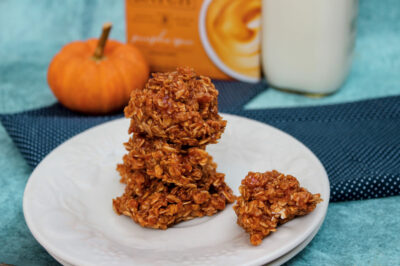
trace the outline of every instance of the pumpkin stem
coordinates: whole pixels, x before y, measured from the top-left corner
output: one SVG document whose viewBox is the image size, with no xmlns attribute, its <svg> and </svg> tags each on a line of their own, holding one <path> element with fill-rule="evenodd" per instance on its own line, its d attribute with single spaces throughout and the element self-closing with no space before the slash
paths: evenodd
<svg viewBox="0 0 400 266">
<path fill-rule="evenodd" d="M 103 26 L 101 35 L 98 41 L 97 46 L 94 53 L 93 58 L 96 60 L 101 60 L 103 56 L 104 52 L 105 45 L 107 41 L 110 31 L 112 27 L 112 23 L 108 22 L 103 25 Z"/>
</svg>

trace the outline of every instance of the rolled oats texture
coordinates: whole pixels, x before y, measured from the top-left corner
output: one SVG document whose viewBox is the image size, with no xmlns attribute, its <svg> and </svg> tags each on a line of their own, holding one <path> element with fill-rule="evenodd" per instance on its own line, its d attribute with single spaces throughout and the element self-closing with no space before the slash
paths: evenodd
<svg viewBox="0 0 400 266">
<path fill-rule="evenodd" d="M 250 172 L 242 181 L 239 190 L 241 195 L 238 197 L 237 202 L 233 208 L 237 215 L 237 222 L 244 230 L 250 234 L 250 242 L 254 245 L 259 245 L 264 237 L 277 230 L 278 225 L 284 224 L 297 216 L 305 215 L 313 211 L 318 203 L 322 201 L 319 194 L 312 194 L 302 187 L 294 176 L 282 174 L 275 170 L 266 173 Z"/>
<path fill-rule="evenodd" d="M 134 133 L 145 134 L 148 138 L 157 137 L 165 139 L 172 143 L 193 146 L 200 146 L 217 142 L 224 130 L 227 122 L 221 118 L 218 113 L 218 92 L 209 77 L 199 76 L 190 68 L 179 68 L 175 71 L 166 73 L 155 73 L 142 90 L 133 90 L 128 106 L 125 109 L 125 116 L 131 119 L 130 133 Z"/>
<path fill-rule="evenodd" d="M 227 203 L 234 203 L 235 197 L 231 190 L 224 181 L 225 175 L 216 171 L 217 165 L 205 150 L 207 144 L 216 143 L 225 129 L 226 123 L 218 114 L 217 91 L 209 78 L 198 76 L 190 68 L 178 68 L 177 71 L 166 73 L 156 73 L 147 83 L 144 89 L 133 91 L 129 104 L 125 109 L 125 114 L 131 121 L 129 131 L 132 135 L 125 145 L 127 152 L 123 157 L 123 163 L 116 166 L 121 178 L 120 182 L 126 184 L 125 191 L 123 195 L 113 200 L 113 206 L 116 213 L 128 216 L 141 226 L 159 229 L 165 229 L 179 222 L 207 215 L 212 215 L 219 211 L 225 209 Z"/>
</svg>

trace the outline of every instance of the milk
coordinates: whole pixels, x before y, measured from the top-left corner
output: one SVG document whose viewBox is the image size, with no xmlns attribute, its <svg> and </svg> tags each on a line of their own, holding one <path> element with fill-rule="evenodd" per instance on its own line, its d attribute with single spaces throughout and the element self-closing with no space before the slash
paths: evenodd
<svg viewBox="0 0 400 266">
<path fill-rule="evenodd" d="M 313 94 L 329 94 L 338 89 L 344 81 L 350 69 L 356 30 L 356 22 L 358 0 L 262 0 L 262 64 L 264 73 L 268 82 L 272 87 Z"/>
</svg>

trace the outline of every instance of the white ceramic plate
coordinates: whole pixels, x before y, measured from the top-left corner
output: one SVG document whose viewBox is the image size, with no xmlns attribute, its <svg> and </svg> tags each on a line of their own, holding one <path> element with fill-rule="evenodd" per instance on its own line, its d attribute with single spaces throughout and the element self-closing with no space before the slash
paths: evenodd
<svg viewBox="0 0 400 266">
<path fill-rule="evenodd" d="M 284 255 L 264 265 L 273 266 L 278 266 L 283 264 L 288 261 L 296 255 L 301 251 L 308 245 L 318 232 L 322 224 L 321 222 L 321 225 L 316 228 L 310 236 L 306 238 L 306 240 Z M 61 264 L 65 266 L 71 266 L 73 265 L 67 262 L 66 262 L 49 252 L 51 256 Z"/>
<path fill-rule="evenodd" d="M 309 189 L 312 193 L 321 193 L 323 200 L 311 214 L 294 220 L 282 226 L 256 247 L 250 245 L 248 236 L 236 223 L 236 217 L 230 205 L 215 216 L 200 218 L 181 223 L 165 231 L 142 228 L 124 216 L 117 216 L 112 209 L 112 199 L 122 194 L 124 187 L 120 182 L 115 167 L 125 152 L 122 145 L 128 139 L 127 130 L 130 122 L 126 119 L 120 119 L 103 124 L 86 131 L 72 138 L 52 151 L 38 166 L 33 172 L 26 186 L 23 202 L 24 215 L 29 228 L 35 237 L 49 252 L 62 261 L 76 265 L 164 265 L 168 264 L 195 265 L 199 264 L 228 265 L 255 265 L 270 262 L 286 254 L 312 236 L 324 219 L 327 210 L 329 198 L 329 183 L 325 170 L 313 153 L 297 140 L 283 132 L 264 124 L 244 118 L 223 114 L 224 118 L 228 120 L 228 126 L 219 144 L 210 145 L 206 148 L 214 157 L 219 166 L 218 170 L 226 174 L 226 181 L 237 195 L 240 182 L 249 171 L 264 171 L 273 169 L 296 176 L 302 185 Z"/>
<path fill-rule="evenodd" d="M 266 265 L 271 266 L 278 266 L 283 264 L 291 259 L 295 256 L 307 246 L 312 240 L 315 237 L 323 223 L 323 221 L 321 221 L 321 222 L 318 226 L 312 233 L 311 235 L 307 237 L 304 241 L 290 251 L 284 255 L 272 261 L 267 263 Z"/>
<path fill-rule="evenodd" d="M 290 251 L 284 255 L 264 265 L 273 266 L 278 266 L 283 264 L 288 261 L 296 255 L 301 251 L 308 245 L 318 232 L 321 226 L 323 221 L 321 221 L 321 224 L 313 231 L 311 235 L 306 238 L 303 242 Z M 66 262 L 49 252 L 52 257 L 60 263 L 65 266 L 71 266 L 73 265 L 67 262 Z"/>
</svg>

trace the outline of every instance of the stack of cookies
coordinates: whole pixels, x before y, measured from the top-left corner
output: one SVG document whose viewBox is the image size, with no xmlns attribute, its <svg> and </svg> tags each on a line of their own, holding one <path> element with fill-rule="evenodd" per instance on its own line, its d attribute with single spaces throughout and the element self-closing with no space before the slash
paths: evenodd
<svg viewBox="0 0 400 266">
<path fill-rule="evenodd" d="M 129 131 L 132 135 L 125 145 L 127 153 L 123 158 L 123 163 L 117 166 L 123 184 L 127 184 L 123 195 L 113 200 L 113 207 L 117 214 L 123 214 L 130 217 L 141 226 L 153 228 L 165 229 L 179 222 L 207 215 L 212 215 L 225 208 L 227 203 L 232 203 L 235 199 L 231 190 L 224 181 L 224 174 L 216 172 L 217 165 L 205 149 L 207 144 L 216 143 L 225 129 L 226 123 L 218 114 L 218 92 L 209 78 L 197 75 L 191 69 L 178 67 L 177 71 L 166 73 L 157 73 L 149 80 L 144 89 L 132 91 L 130 103 L 125 109 L 125 116 L 131 119 Z"/>
</svg>

